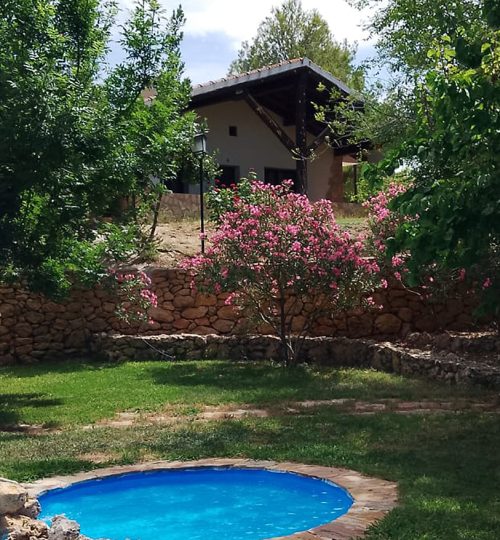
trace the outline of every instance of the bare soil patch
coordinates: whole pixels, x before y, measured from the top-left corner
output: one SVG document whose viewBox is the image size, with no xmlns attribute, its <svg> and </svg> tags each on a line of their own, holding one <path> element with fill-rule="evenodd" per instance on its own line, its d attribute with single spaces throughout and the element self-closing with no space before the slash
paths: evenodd
<svg viewBox="0 0 500 540">
<path fill-rule="evenodd" d="M 157 240 L 158 254 L 154 262 L 161 266 L 172 267 L 176 266 L 183 260 L 200 252 L 200 222 L 196 220 L 185 219 L 179 220 L 166 221 L 159 224 L 157 228 Z M 339 218 L 338 220 L 341 227 L 356 235 L 366 230 L 366 219 L 362 218 Z M 208 221 L 205 225 L 205 232 L 209 235 L 214 232 L 214 224 Z"/>
</svg>

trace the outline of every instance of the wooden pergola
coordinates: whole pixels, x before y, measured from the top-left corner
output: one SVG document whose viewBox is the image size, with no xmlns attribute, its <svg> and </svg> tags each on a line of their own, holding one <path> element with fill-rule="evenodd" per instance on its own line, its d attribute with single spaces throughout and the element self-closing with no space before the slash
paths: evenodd
<svg viewBox="0 0 500 540">
<path fill-rule="evenodd" d="M 353 92 L 341 81 L 306 58 L 289 61 L 193 87 L 190 108 L 194 109 L 228 100 L 244 100 L 262 121 L 288 150 L 296 162 L 296 190 L 301 193 L 306 193 L 308 184 L 307 163 L 313 153 L 328 137 L 336 155 L 353 155 L 359 152 L 360 146 L 350 144 L 345 137 L 336 136 L 325 123 L 317 120 L 315 105 L 326 106 L 331 102 L 332 91 L 336 91 L 340 99 L 344 99 Z M 295 126 L 295 136 L 293 141 L 282 127 Z M 282 121 L 282 126 L 274 119 L 270 112 L 280 117 Z M 315 138 L 308 144 L 308 134 Z"/>
</svg>

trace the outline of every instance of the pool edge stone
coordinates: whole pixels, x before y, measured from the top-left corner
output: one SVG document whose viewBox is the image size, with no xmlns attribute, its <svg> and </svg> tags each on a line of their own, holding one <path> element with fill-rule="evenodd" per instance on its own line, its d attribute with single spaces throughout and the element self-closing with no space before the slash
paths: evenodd
<svg viewBox="0 0 500 540">
<path fill-rule="evenodd" d="M 136 472 L 185 468 L 222 467 L 252 468 L 288 472 L 331 481 L 349 492 L 354 501 L 348 512 L 332 521 L 309 530 L 282 537 L 276 537 L 267 540 L 351 540 L 362 537 L 368 528 L 377 522 L 398 505 L 398 488 L 397 483 L 361 474 L 354 470 L 290 462 L 280 462 L 239 458 L 208 458 L 191 461 L 168 461 L 162 460 L 129 465 L 114 466 L 65 476 L 56 476 L 22 484 L 31 496 L 37 497 L 52 489 L 63 488 L 79 482 Z"/>
</svg>

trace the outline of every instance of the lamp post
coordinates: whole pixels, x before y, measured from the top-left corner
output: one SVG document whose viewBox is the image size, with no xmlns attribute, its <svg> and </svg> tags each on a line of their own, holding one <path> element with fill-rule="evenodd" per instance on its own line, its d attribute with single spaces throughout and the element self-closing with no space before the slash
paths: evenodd
<svg viewBox="0 0 500 540">
<path fill-rule="evenodd" d="M 203 182 L 204 178 L 203 169 L 203 165 L 204 157 L 207 152 L 206 147 L 207 139 L 205 133 L 197 133 L 194 138 L 192 148 L 193 154 L 199 158 L 199 172 L 200 192 L 199 190 L 200 198 L 200 214 L 201 248 L 201 253 L 205 253 L 205 241 L 204 236 L 205 232 L 204 225 L 204 211 L 203 188 Z"/>
</svg>

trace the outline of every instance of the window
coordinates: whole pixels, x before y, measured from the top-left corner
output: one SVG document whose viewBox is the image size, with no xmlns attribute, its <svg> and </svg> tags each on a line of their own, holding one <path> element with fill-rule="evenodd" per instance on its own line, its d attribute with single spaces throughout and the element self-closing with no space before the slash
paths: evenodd
<svg viewBox="0 0 500 540">
<path fill-rule="evenodd" d="M 234 166 L 222 165 L 220 166 L 222 173 L 217 177 L 222 185 L 228 186 L 232 184 L 236 184 L 240 179 L 240 175 L 239 166 Z"/>
<path fill-rule="evenodd" d="M 236 137 L 238 136 L 238 131 L 237 126 L 229 126 L 229 136 Z"/>
<path fill-rule="evenodd" d="M 278 185 L 284 180 L 292 180 L 294 183 L 294 191 L 296 184 L 296 170 L 294 169 L 265 168 L 264 172 L 264 176 L 265 182 L 274 185 Z"/>
</svg>

